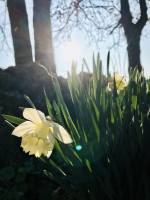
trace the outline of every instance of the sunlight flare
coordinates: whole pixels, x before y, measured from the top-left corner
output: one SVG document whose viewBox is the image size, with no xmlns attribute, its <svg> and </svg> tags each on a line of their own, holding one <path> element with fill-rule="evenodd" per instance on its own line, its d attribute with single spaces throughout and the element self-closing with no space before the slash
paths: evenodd
<svg viewBox="0 0 150 200">
<path fill-rule="evenodd" d="M 82 51 L 82 47 L 80 43 L 78 42 L 80 41 L 74 40 L 70 41 L 69 41 L 63 44 L 61 50 L 62 55 L 64 58 L 66 62 L 71 63 L 73 62 L 71 61 L 77 61 L 81 59 L 82 59 L 83 52 Z"/>
</svg>

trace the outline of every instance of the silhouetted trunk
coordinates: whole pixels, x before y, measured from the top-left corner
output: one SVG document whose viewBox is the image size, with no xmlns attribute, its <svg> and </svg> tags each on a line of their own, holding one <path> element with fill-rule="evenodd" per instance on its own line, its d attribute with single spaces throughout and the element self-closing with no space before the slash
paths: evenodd
<svg viewBox="0 0 150 200">
<path fill-rule="evenodd" d="M 48 70 L 50 72 L 56 73 L 56 69 L 54 61 L 54 56 L 52 38 L 52 31 L 50 15 L 51 0 L 34 0 L 34 12 L 33 16 L 34 30 L 35 50 L 35 61 L 45 66 Z"/>
<path fill-rule="evenodd" d="M 7 5 L 9 14 L 11 29 L 12 36 L 14 49 L 14 53 L 16 65 L 25 65 L 32 62 L 32 52 L 30 40 L 28 24 L 27 12 L 26 11 L 25 1 L 23 0 L 7 0 Z"/>
<path fill-rule="evenodd" d="M 138 30 L 136 33 L 136 28 L 135 28 L 132 33 L 133 34 L 126 34 L 127 42 L 127 50 L 128 54 L 129 66 L 131 69 L 137 68 L 140 72 L 142 69 L 142 68 L 140 56 L 140 45 L 141 31 L 139 34 Z"/>
<path fill-rule="evenodd" d="M 148 20 L 147 11 L 146 1 L 144 0 L 139 0 L 140 9 L 141 13 L 140 19 L 134 24 L 132 21 L 132 16 L 130 11 L 129 2 L 128 0 L 120 0 L 121 6 L 121 17 L 120 21 L 124 29 L 125 34 L 127 41 L 127 46 L 129 65 L 129 71 L 135 69 L 135 68 L 139 70 L 140 72 L 142 69 L 142 67 L 140 57 L 140 42 L 142 31 L 145 25 Z"/>
</svg>

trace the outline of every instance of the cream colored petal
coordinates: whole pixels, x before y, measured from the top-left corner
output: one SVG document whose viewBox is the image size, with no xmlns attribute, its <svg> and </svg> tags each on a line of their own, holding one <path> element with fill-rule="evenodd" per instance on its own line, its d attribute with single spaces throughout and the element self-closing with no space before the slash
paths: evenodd
<svg viewBox="0 0 150 200">
<path fill-rule="evenodd" d="M 22 137 L 21 147 L 22 147 L 25 153 L 29 153 L 29 155 L 35 155 L 37 157 L 41 157 L 43 155 L 47 157 L 51 157 L 50 156 L 54 147 L 55 140 L 53 136 L 53 140 L 49 141 L 50 140 L 44 140 L 40 138 L 32 136 L 33 135 L 26 135 Z"/>
<path fill-rule="evenodd" d="M 33 108 L 25 108 L 23 112 L 23 114 L 24 118 L 29 120 L 35 123 L 38 123 L 46 120 L 46 118 L 44 114 L 45 113 L 43 113 L 40 111 Z"/>
<path fill-rule="evenodd" d="M 49 141 L 49 142 L 45 140 L 45 141 L 40 139 L 38 145 L 38 152 L 42 154 L 40 155 L 43 155 L 49 157 L 50 157 L 51 154 L 54 147 L 55 140 L 53 137 L 53 140 Z"/>
<path fill-rule="evenodd" d="M 54 144 L 56 143 L 51 143 L 51 146 L 48 152 L 47 151 L 47 155 L 46 155 L 48 159 L 51 155 L 54 147 Z"/>
<path fill-rule="evenodd" d="M 14 135 L 18 137 L 22 137 L 23 135 L 32 133 L 35 129 L 35 124 L 29 121 L 27 121 L 20 124 L 20 125 L 16 127 L 12 133 L 12 135 Z"/>
<path fill-rule="evenodd" d="M 69 134 L 62 126 L 56 123 L 52 122 L 51 122 L 53 129 L 53 133 L 56 138 L 60 141 L 66 144 L 72 143 L 73 142 L 70 135 Z"/>
</svg>

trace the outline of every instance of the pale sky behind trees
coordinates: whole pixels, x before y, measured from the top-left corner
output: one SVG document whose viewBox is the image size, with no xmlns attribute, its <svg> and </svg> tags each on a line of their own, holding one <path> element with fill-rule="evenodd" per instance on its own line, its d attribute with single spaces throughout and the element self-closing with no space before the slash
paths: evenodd
<svg viewBox="0 0 150 200">
<path fill-rule="evenodd" d="M 58 74 L 61 75 L 66 76 L 68 71 L 70 71 L 72 60 L 76 61 L 78 68 L 78 73 L 82 67 L 82 58 L 85 58 L 89 64 L 90 69 L 93 69 L 91 64 L 93 51 L 95 55 L 100 51 L 100 56 L 102 60 L 104 72 L 106 71 L 106 59 L 108 50 L 111 48 L 114 40 L 112 37 L 100 43 L 99 47 L 98 49 L 94 43 L 89 43 L 89 42 L 85 34 L 78 30 L 77 30 L 72 33 L 71 39 L 54 38 L 53 44 L 54 42 L 55 60 Z M 2 41 L 2 35 L 0 38 L 0 68 L 6 68 L 14 65 L 13 49 L 10 30 L 8 17 L 8 13 L 6 12 L 5 3 L 0 0 L 0 15 L 2 16 L 0 20 L 0 24 L 4 23 L 6 40 Z M 117 71 L 127 76 L 127 66 L 128 64 L 126 48 L 126 43 L 124 39 L 119 46 L 114 46 L 111 50 L 110 71 L 112 72 Z M 150 26 L 146 25 L 144 29 L 142 38 L 141 43 L 141 60 L 143 67 L 144 65 L 144 70 L 146 77 L 150 77 L 150 35 L 149 37 L 150 31 Z M 31 41 L 32 45 L 34 45 L 33 35 L 32 16 L 32 0 L 26 0 L 27 4 L 27 8 L 29 21 L 29 25 Z M 52 34 L 55 36 L 55 33 Z M 45 38 L 40 38 L 43 39 Z"/>
</svg>

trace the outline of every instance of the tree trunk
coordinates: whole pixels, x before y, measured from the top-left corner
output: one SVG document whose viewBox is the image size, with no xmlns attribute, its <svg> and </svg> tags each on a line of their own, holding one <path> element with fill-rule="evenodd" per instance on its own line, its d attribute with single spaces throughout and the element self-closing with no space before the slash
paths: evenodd
<svg viewBox="0 0 150 200">
<path fill-rule="evenodd" d="M 51 72 L 56 73 L 56 69 L 54 60 L 54 56 L 52 38 L 52 31 L 50 15 L 51 0 L 34 0 L 34 12 L 33 17 L 34 31 L 35 49 L 35 61 L 41 64 L 47 68 L 49 72 Z"/>
<path fill-rule="evenodd" d="M 14 53 L 16 65 L 20 66 L 21 65 L 25 65 L 30 63 L 33 62 L 32 57 L 32 50 L 30 40 L 28 24 L 27 12 L 26 11 L 25 1 L 23 0 L 7 0 L 7 4 L 10 21 L 11 29 L 12 36 L 14 49 Z"/>
<path fill-rule="evenodd" d="M 140 56 L 140 45 L 138 40 L 136 43 L 137 44 L 129 44 L 127 48 L 128 55 L 129 65 L 128 63 L 129 69 L 129 70 L 132 69 L 132 70 L 136 68 L 137 69 L 139 70 L 137 71 L 142 71 L 142 68 Z"/>
<path fill-rule="evenodd" d="M 129 0 L 120 0 L 121 8 L 121 17 L 120 21 L 123 27 L 127 41 L 127 48 L 129 64 L 129 71 L 136 69 L 137 69 L 141 72 L 142 71 L 142 67 L 140 59 L 140 41 L 142 33 L 142 31 L 145 25 L 148 20 L 147 9 L 146 0 L 139 0 L 139 4 L 141 13 L 140 13 L 141 15 L 138 21 L 134 24 L 132 21 L 132 15 L 130 11 Z"/>
<path fill-rule="evenodd" d="M 133 30 L 130 28 L 132 27 L 128 28 L 128 30 L 130 29 L 132 30 L 131 32 L 127 31 L 125 31 L 129 33 L 127 33 L 126 34 L 127 41 L 127 45 L 128 61 L 129 71 L 131 70 L 138 69 L 141 73 L 142 69 L 141 60 L 140 55 L 141 57 L 140 45 L 141 31 L 135 30 L 137 29 L 133 27 Z"/>
</svg>

